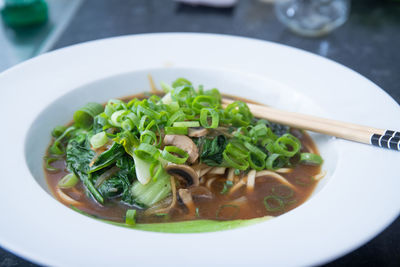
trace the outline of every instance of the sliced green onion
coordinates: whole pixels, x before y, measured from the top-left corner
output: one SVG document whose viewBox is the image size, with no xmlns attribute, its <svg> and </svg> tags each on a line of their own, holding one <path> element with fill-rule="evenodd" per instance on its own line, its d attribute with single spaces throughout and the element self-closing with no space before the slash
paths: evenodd
<svg viewBox="0 0 400 267">
<path fill-rule="evenodd" d="M 96 149 L 97 148 L 104 146 L 108 141 L 108 138 L 106 133 L 104 132 L 100 132 L 91 137 L 90 142 L 91 146 Z"/>
<path fill-rule="evenodd" d="M 244 146 L 250 151 L 248 159 L 250 167 L 258 171 L 263 170 L 265 167 L 265 160 L 267 156 L 262 150 L 257 147 L 253 145 L 248 142 L 244 142 Z"/>
<path fill-rule="evenodd" d="M 167 161 L 177 164 L 181 164 L 185 163 L 189 156 L 187 152 L 175 146 L 165 146 L 163 151 L 162 152 L 161 157 Z M 179 156 L 177 156 L 173 155 L 175 154 Z"/>
<path fill-rule="evenodd" d="M 216 219 L 219 220 L 231 220 L 235 218 L 238 214 L 240 211 L 240 207 L 236 205 L 228 204 L 220 206 L 216 212 Z M 222 217 L 222 215 L 221 213 L 229 209 L 234 209 L 234 212 L 228 217 Z"/>
<path fill-rule="evenodd" d="M 188 119 L 195 119 L 195 118 L 197 115 L 196 111 L 194 109 L 190 108 L 181 107 L 183 108 L 179 109 L 185 114 L 185 118 Z"/>
<path fill-rule="evenodd" d="M 223 157 L 226 162 L 230 167 L 241 170 L 246 170 L 249 166 L 248 158 L 249 154 L 249 152 L 239 147 L 238 144 L 229 143 L 226 147 L 223 153 Z"/>
<path fill-rule="evenodd" d="M 193 101 L 192 102 L 192 107 L 196 112 L 200 112 L 203 108 L 213 108 L 217 107 L 218 103 L 218 100 L 211 96 L 204 95 L 200 95 L 196 97 L 195 97 Z"/>
<path fill-rule="evenodd" d="M 265 199 L 263 200 L 266 210 L 270 212 L 275 212 L 283 210 L 284 206 L 284 204 L 283 200 L 278 197 L 274 195 L 270 195 L 263 198 Z"/>
<path fill-rule="evenodd" d="M 139 128 L 140 120 L 137 116 L 137 115 L 132 112 L 129 112 L 126 116 L 125 120 L 121 123 L 121 127 L 125 130 L 132 131 L 135 127 L 138 128 Z"/>
<path fill-rule="evenodd" d="M 172 101 L 169 105 L 168 103 L 168 108 L 173 112 L 174 112 L 178 111 L 180 107 L 178 102 L 174 101 Z"/>
<path fill-rule="evenodd" d="M 316 154 L 312 153 L 301 153 L 300 156 L 300 163 L 312 165 L 320 165 L 324 162 L 323 161 L 322 157 Z"/>
<path fill-rule="evenodd" d="M 200 121 L 201 125 L 205 128 L 217 128 L 219 123 L 219 116 L 218 112 L 214 109 L 208 108 L 202 108 L 200 114 Z M 209 113 L 211 117 L 211 123 L 210 125 L 208 121 L 209 119 Z"/>
<path fill-rule="evenodd" d="M 78 182 L 79 180 L 77 176 L 73 173 L 70 173 L 66 175 L 58 182 L 58 187 L 63 188 L 71 188 L 75 186 Z"/>
<path fill-rule="evenodd" d="M 59 170 L 61 169 L 57 168 L 54 167 L 50 164 L 57 161 L 61 159 L 58 158 L 50 157 L 44 157 L 46 170 L 53 172 L 61 171 Z"/>
<path fill-rule="evenodd" d="M 275 154 L 277 153 L 269 155 L 266 161 L 266 168 L 270 170 L 275 170 L 284 167 L 288 162 L 288 158 L 285 157 L 279 154 Z"/>
<path fill-rule="evenodd" d="M 200 127 L 200 123 L 197 121 L 184 121 L 182 122 L 175 122 L 173 123 L 173 127 Z"/>
<path fill-rule="evenodd" d="M 136 219 L 135 221 L 136 214 L 136 210 L 132 209 L 129 209 L 126 211 L 125 222 L 127 225 L 131 225 L 132 226 L 136 224 Z"/>
<path fill-rule="evenodd" d="M 252 138 L 251 138 L 248 130 L 247 127 L 240 127 L 234 132 L 234 136 L 239 139 L 247 142 L 251 142 L 252 140 Z"/>
<path fill-rule="evenodd" d="M 224 112 L 227 117 L 230 118 L 231 121 L 234 126 L 245 126 L 249 125 L 253 116 L 248 107 L 246 103 L 241 101 L 235 101 L 227 106 Z"/>
<path fill-rule="evenodd" d="M 291 157 L 295 155 L 299 151 L 301 147 L 301 143 L 300 142 L 297 138 L 290 134 L 284 134 L 275 141 L 272 147 L 274 153 L 277 153 L 287 157 Z"/>
<path fill-rule="evenodd" d="M 159 155 L 160 152 L 159 151 L 156 147 L 146 143 L 141 143 L 134 152 L 138 157 L 146 161 L 152 161 L 157 159 Z"/>
<path fill-rule="evenodd" d="M 274 195 L 282 199 L 287 199 L 291 198 L 294 194 L 294 193 L 293 189 L 292 189 L 286 185 L 282 184 L 278 184 L 280 185 L 273 186 L 271 190 L 273 194 Z"/>
<path fill-rule="evenodd" d="M 104 108 L 101 104 L 95 103 L 87 103 L 85 106 L 78 110 L 74 113 L 73 118 L 75 122 L 75 125 L 81 128 L 87 129 L 91 127 L 92 126 L 94 117 L 99 114 L 103 112 Z"/>
<path fill-rule="evenodd" d="M 152 120 L 146 115 L 145 115 L 141 117 L 139 124 L 139 131 L 143 131 L 146 129 L 146 125 L 147 126 L 154 120 Z"/>
<path fill-rule="evenodd" d="M 147 143 L 153 145 L 157 145 L 158 143 L 157 137 L 155 133 L 149 130 L 146 130 L 142 132 L 140 136 L 140 142 L 143 143 Z"/>
<path fill-rule="evenodd" d="M 174 89 L 171 93 L 171 95 L 172 99 L 177 101 L 181 104 L 184 105 L 188 105 L 191 101 L 195 95 L 196 93 L 192 86 L 188 84 L 184 84 L 186 85 L 183 85 L 176 87 L 173 85 Z"/>
<path fill-rule="evenodd" d="M 165 134 L 172 135 L 172 134 L 183 135 L 187 135 L 188 133 L 188 127 L 165 127 Z"/>
<path fill-rule="evenodd" d="M 167 126 L 171 126 L 175 121 L 181 121 L 185 119 L 186 117 L 185 113 L 181 110 L 176 111 L 173 115 L 171 115 L 167 122 Z"/>
<path fill-rule="evenodd" d="M 66 126 L 57 126 L 53 129 L 52 134 L 52 136 L 56 138 L 60 136 L 64 133 L 67 128 Z"/>
<path fill-rule="evenodd" d="M 186 79 L 184 78 L 178 78 L 172 83 L 172 87 L 175 88 L 179 86 L 192 85 L 192 83 Z"/>
<path fill-rule="evenodd" d="M 154 181 L 158 181 L 156 180 L 162 175 L 164 170 L 160 161 L 155 161 L 150 165 L 150 169 L 149 169 L 151 177 L 152 177 Z"/>
<path fill-rule="evenodd" d="M 153 119 L 160 119 L 160 114 L 153 110 L 147 108 L 143 106 L 139 105 L 137 109 L 139 117 L 141 112 L 142 113 L 148 116 Z"/>
<path fill-rule="evenodd" d="M 260 171 L 264 169 L 265 169 L 265 165 L 266 163 L 264 159 L 263 159 L 256 155 L 258 154 L 250 153 L 248 160 L 250 168 L 255 170 Z"/>
<path fill-rule="evenodd" d="M 121 127 L 122 122 L 125 120 L 126 116 L 129 112 L 128 110 L 117 110 L 119 111 L 115 111 L 111 116 L 111 123 L 112 125 L 117 127 Z"/>
<path fill-rule="evenodd" d="M 124 146 L 125 152 L 132 156 L 134 152 L 134 148 L 138 147 L 140 143 L 140 142 L 136 136 L 137 135 L 135 135 L 129 131 L 123 131 L 125 132 L 118 133 L 116 137 L 112 140 L 115 142 Z"/>
<path fill-rule="evenodd" d="M 50 154 L 59 155 L 63 155 L 65 152 L 65 148 L 61 142 L 64 138 L 69 137 L 70 133 L 71 133 L 77 129 L 73 126 L 70 126 L 56 139 L 50 147 L 49 150 L 52 153 Z"/>
<path fill-rule="evenodd" d="M 224 159 L 230 167 L 235 168 L 241 170 L 245 170 L 249 167 L 249 163 L 247 160 L 241 159 L 236 159 L 232 157 L 225 151 L 223 153 L 223 157 Z"/>
<path fill-rule="evenodd" d="M 253 145 L 248 142 L 244 142 L 244 145 L 250 152 L 251 153 L 255 154 L 257 157 L 263 160 L 265 160 L 265 159 L 267 156 L 261 149 Z"/>
<path fill-rule="evenodd" d="M 50 154 L 57 155 L 63 155 L 65 153 L 65 149 L 63 145 L 62 145 L 60 141 L 56 140 L 55 140 L 53 144 L 50 146 L 49 151 L 52 153 Z"/>
<path fill-rule="evenodd" d="M 160 85 L 164 92 L 167 93 L 171 92 L 173 89 L 173 87 L 164 82 L 160 82 Z"/>
</svg>

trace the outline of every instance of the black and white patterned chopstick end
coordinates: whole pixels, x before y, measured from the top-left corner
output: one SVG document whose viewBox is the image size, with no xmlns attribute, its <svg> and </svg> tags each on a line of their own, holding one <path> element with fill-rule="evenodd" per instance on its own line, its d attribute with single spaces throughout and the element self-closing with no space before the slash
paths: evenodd
<svg viewBox="0 0 400 267">
<path fill-rule="evenodd" d="M 387 130 L 384 135 L 377 134 L 373 134 L 371 137 L 370 141 L 372 145 L 377 146 L 384 148 L 387 148 L 400 151 L 400 132 L 393 131 L 391 130 Z"/>
</svg>

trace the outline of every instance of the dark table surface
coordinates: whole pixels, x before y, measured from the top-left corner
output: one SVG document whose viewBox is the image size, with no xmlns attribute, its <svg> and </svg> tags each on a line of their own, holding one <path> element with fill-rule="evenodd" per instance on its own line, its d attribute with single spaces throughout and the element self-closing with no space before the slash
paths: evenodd
<svg viewBox="0 0 400 267">
<path fill-rule="evenodd" d="M 56 43 L 53 49 L 59 48 L 86 41 L 122 35 L 155 32 L 201 32 L 237 35 L 261 39 L 289 45 L 315 53 L 338 62 L 358 72 L 374 82 L 392 96 L 400 104 L 400 1 L 391 0 L 353 0 L 349 20 L 341 27 L 326 37 L 316 38 L 306 38 L 295 35 L 278 22 L 274 14 L 272 5 L 256 1 L 241 0 L 234 8 L 217 9 L 206 7 L 193 7 L 166 0 L 85 0 L 67 28 Z M 383 232 L 368 243 L 349 254 L 325 265 L 330 267 L 337 266 L 400 266 L 400 219 L 398 218 Z M 0 248 L 0 266 L 36 266 L 35 264 L 20 258 Z"/>
</svg>

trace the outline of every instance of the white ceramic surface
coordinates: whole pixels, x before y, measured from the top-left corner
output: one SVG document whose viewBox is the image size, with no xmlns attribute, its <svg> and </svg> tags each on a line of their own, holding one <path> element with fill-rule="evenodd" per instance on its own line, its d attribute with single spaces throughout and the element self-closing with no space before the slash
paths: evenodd
<svg viewBox="0 0 400 267">
<path fill-rule="evenodd" d="M 204 34 L 150 34 L 115 38 L 77 45 L 37 57 L 0 74 L 0 87 L 2 123 L 0 163 L 2 192 L 0 196 L 0 245 L 26 258 L 46 265 L 69 266 L 156 264 L 178 265 L 233 264 L 272 265 L 313 265 L 326 262 L 351 251 L 369 240 L 381 231 L 399 215 L 400 197 L 397 192 L 400 185 L 395 165 L 400 161 L 400 153 L 335 139 L 317 134 L 313 135 L 325 160 L 323 168 L 329 172 L 313 195 L 305 204 L 278 218 L 253 226 L 215 233 L 195 234 L 165 234 L 136 231 L 102 223 L 78 214 L 59 203 L 47 191 L 41 167 L 41 158 L 49 141 L 49 133 L 56 124 L 68 122 L 74 110 L 89 101 L 103 102 L 109 98 L 127 95 L 148 89 L 146 74 L 151 73 L 157 81 L 170 81 L 183 75 L 195 83 L 218 88 L 223 92 L 239 95 L 277 107 L 381 128 L 400 129 L 397 119 L 400 113 L 399 105 L 377 86 L 356 73 L 338 64 L 303 51 L 263 41 L 228 36 Z"/>
</svg>

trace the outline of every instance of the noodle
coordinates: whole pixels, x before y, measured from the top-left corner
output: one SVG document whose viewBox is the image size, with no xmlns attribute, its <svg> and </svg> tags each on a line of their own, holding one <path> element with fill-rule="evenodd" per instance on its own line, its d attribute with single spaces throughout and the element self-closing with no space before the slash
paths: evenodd
<svg viewBox="0 0 400 267">
<path fill-rule="evenodd" d="M 284 184 L 295 190 L 296 190 L 296 187 L 290 183 L 287 179 L 280 175 L 274 172 L 266 170 L 264 170 L 256 173 L 256 178 L 264 176 L 268 176 L 269 177 L 274 178 Z"/>
<path fill-rule="evenodd" d="M 64 203 L 75 206 L 78 206 L 82 204 L 78 201 L 77 201 L 66 194 L 58 187 L 56 187 L 56 192 L 59 197 L 64 201 Z"/>
</svg>

